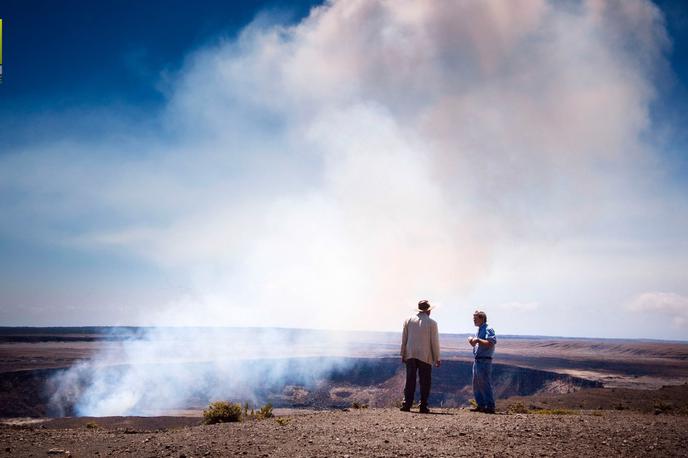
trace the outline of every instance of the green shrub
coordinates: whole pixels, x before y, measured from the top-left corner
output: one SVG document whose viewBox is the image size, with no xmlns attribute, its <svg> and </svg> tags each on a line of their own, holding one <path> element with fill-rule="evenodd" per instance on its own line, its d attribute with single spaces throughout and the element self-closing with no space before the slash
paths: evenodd
<svg viewBox="0 0 688 458">
<path fill-rule="evenodd" d="M 290 421 L 290 419 L 289 418 L 279 417 L 281 418 L 276 418 L 276 422 L 281 426 L 286 426 Z"/>
<path fill-rule="evenodd" d="M 271 403 L 268 403 L 261 407 L 261 408 L 258 413 L 258 417 L 261 418 L 270 418 L 274 416 L 273 413 L 273 407 Z"/>
<path fill-rule="evenodd" d="M 210 424 L 241 421 L 241 416 L 242 410 L 240 404 L 232 403 L 225 401 L 219 401 L 209 404 L 208 408 L 204 410 L 203 415 L 205 424 Z"/>
</svg>

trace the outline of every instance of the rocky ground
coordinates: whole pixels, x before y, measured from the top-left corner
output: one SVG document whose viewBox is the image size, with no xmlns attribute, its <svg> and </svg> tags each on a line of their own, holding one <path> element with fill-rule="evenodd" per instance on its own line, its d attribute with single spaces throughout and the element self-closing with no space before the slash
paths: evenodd
<svg viewBox="0 0 688 458">
<path fill-rule="evenodd" d="M 419 457 L 466 456 L 688 456 L 688 415 L 645 414 L 626 411 L 569 411 L 567 415 L 549 413 L 531 414 L 500 413 L 495 415 L 473 413 L 463 409 L 436 409 L 429 415 L 399 412 L 395 409 L 353 409 L 347 410 L 302 412 L 268 419 L 212 425 L 199 425 L 199 418 L 138 418 L 58 419 L 40 423 L 29 423 L 0 426 L 0 456 L 123 456 L 156 457 L 243 456 L 270 457 L 346 457 L 365 456 L 384 457 L 407 456 Z"/>
</svg>

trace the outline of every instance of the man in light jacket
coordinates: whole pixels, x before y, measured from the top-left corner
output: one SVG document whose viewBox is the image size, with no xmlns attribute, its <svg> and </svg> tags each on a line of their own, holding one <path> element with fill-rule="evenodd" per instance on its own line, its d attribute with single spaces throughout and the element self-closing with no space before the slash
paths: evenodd
<svg viewBox="0 0 688 458">
<path fill-rule="evenodd" d="M 417 373 L 420 381 L 420 413 L 430 413 L 427 405 L 430 392 L 432 364 L 440 368 L 440 353 L 439 338 L 437 322 L 430 318 L 430 312 L 433 308 L 427 300 L 423 300 L 418 303 L 417 313 L 410 317 L 404 322 L 402 335 L 401 350 L 401 358 L 406 367 L 406 381 L 404 391 L 404 403 L 400 410 L 408 412 L 413 404 L 415 392 Z"/>
</svg>

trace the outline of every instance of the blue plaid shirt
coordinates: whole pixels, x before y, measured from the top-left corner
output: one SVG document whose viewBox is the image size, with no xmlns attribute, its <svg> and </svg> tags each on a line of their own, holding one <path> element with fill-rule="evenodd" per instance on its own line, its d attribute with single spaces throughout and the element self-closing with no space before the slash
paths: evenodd
<svg viewBox="0 0 688 458">
<path fill-rule="evenodd" d="M 475 358 L 482 357 L 492 357 L 495 351 L 495 347 L 497 340 L 495 332 L 492 328 L 488 328 L 487 323 L 483 323 L 478 329 L 475 336 L 481 339 L 487 340 L 493 344 L 493 345 L 489 347 L 483 346 L 476 344 L 473 348 L 473 353 Z"/>
</svg>

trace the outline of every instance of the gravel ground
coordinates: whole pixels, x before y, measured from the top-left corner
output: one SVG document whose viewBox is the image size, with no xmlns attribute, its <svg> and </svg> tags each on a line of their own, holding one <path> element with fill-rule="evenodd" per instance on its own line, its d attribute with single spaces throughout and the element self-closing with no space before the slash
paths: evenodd
<svg viewBox="0 0 688 458">
<path fill-rule="evenodd" d="M 369 456 L 380 457 L 411 456 L 416 457 L 473 456 L 688 456 L 688 417 L 609 411 L 582 412 L 571 415 L 531 414 L 505 414 L 489 415 L 453 409 L 443 410 L 437 409 L 428 415 L 400 412 L 394 409 L 363 409 L 347 411 L 322 411 L 228 424 L 187 426 L 170 420 L 140 419 L 135 418 L 62 420 L 40 424 L 0 425 L 0 456 L 107 456 L 172 457 L 222 456 L 293 457 L 346 457 Z"/>
</svg>

